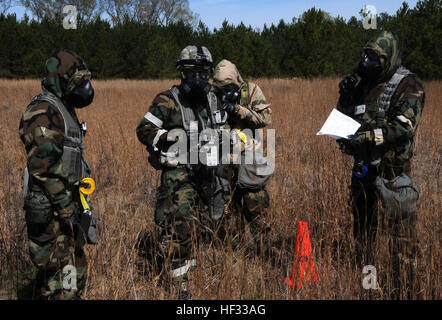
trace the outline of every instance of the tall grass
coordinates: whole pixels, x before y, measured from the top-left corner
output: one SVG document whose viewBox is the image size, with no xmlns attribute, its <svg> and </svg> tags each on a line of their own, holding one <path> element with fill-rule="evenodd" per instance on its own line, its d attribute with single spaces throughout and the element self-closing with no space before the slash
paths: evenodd
<svg viewBox="0 0 442 320">
<path fill-rule="evenodd" d="M 315 135 L 337 102 L 337 79 L 304 80 L 256 79 L 272 106 L 273 121 L 270 127 L 276 129 L 276 161 L 275 174 L 268 186 L 271 202 L 267 219 L 272 224 L 271 239 L 296 238 L 297 224 L 301 219 L 308 223 L 313 248 L 313 256 L 319 280 L 317 284 L 305 283 L 302 290 L 289 291 L 283 283 L 283 278 L 290 275 L 294 250 L 294 242 L 285 242 L 275 264 L 251 253 L 243 247 L 235 249 L 202 245 L 197 249 L 198 265 L 190 275 L 190 289 L 195 299 L 388 299 L 392 287 L 388 272 L 390 258 L 385 246 L 388 236 L 381 232 L 377 239 L 375 265 L 378 271 L 379 290 L 371 292 L 362 288 L 363 270 L 353 264 L 352 218 L 348 204 L 351 169 L 351 159 L 339 152 L 337 144 L 330 138 Z M 135 128 L 148 109 L 155 95 L 171 86 L 174 81 L 150 81 L 118 80 L 114 81 L 95 81 L 96 97 L 92 106 L 79 111 L 79 118 L 87 121 L 88 129 L 85 156 L 91 165 L 97 188 L 91 199 L 100 221 L 99 245 L 86 247 L 89 266 L 89 275 L 84 297 L 88 299 L 176 299 L 176 292 L 165 290 L 153 272 L 139 272 L 147 262 L 139 258 L 134 247 L 138 234 L 145 230 L 152 234 L 154 227 L 155 190 L 159 183 L 159 174 L 147 163 L 147 153 L 136 137 Z M 16 299 L 19 286 L 32 276 L 26 240 L 26 229 L 22 207 L 21 174 L 26 162 L 25 151 L 17 133 L 21 114 L 33 96 L 40 92 L 39 82 L 31 80 L 12 81 L 0 80 L 0 178 L 0 299 Z M 442 98 L 441 82 L 425 82 L 427 97 L 421 125 L 415 138 L 412 176 L 420 186 L 419 217 L 417 228 L 420 256 L 419 280 L 420 286 L 419 296 L 424 299 L 441 299 L 441 217 L 440 168 L 442 115 L 437 108 Z"/>
</svg>

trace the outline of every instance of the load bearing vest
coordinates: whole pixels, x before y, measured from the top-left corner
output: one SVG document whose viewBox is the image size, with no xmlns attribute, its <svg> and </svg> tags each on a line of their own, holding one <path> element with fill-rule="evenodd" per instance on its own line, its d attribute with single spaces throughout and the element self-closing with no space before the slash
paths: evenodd
<svg viewBox="0 0 442 320">
<path fill-rule="evenodd" d="M 33 100 L 33 103 L 43 102 L 47 102 L 57 108 L 63 118 L 64 124 L 64 138 L 63 145 L 62 166 L 64 171 L 68 173 L 68 181 L 69 185 L 79 185 L 80 180 L 85 177 L 89 176 L 90 172 L 89 166 L 83 158 L 83 150 L 85 146 L 82 141 L 83 133 L 75 115 L 67 109 L 59 98 L 50 92 L 37 95 Z"/>
</svg>

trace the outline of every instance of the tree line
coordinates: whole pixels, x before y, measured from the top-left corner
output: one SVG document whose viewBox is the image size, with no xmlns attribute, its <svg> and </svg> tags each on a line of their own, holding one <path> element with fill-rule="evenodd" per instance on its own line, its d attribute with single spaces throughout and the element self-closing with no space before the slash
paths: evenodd
<svg viewBox="0 0 442 320">
<path fill-rule="evenodd" d="M 177 77 L 175 64 L 181 49 L 190 44 L 205 45 L 211 52 L 216 63 L 225 57 L 235 63 L 243 76 L 275 78 L 300 77 L 304 78 L 341 76 L 352 71 L 361 57 L 361 48 L 373 36 L 383 29 L 395 32 L 399 36 L 404 65 L 423 79 L 440 79 L 442 75 L 442 44 L 442 0 L 430 0 L 418 1 L 415 7 L 411 9 L 405 1 L 393 16 L 382 12 L 377 18 L 377 30 L 363 28 L 362 18 L 351 17 L 348 21 L 340 17 L 335 18 L 320 9 L 312 8 L 290 22 L 280 21 L 277 25 L 265 26 L 260 30 L 242 24 L 234 25 L 225 20 L 219 28 L 211 30 L 202 22 L 196 23 L 197 15 L 185 8 L 186 1 L 181 1 L 186 15 L 164 20 L 164 13 L 156 18 L 148 19 L 149 9 L 123 10 L 124 6 L 116 9 L 114 5 L 134 0 L 113 1 L 114 8 L 109 8 L 109 12 L 120 12 L 109 19 L 104 19 L 99 15 L 94 15 L 94 9 L 82 15 L 76 29 L 66 31 L 62 26 L 62 17 L 42 14 L 31 19 L 27 15 L 18 20 L 15 14 L 0 14 L 0 78 L 42 78 L 45 74 L 45 61 L 52 52 L 59 48 L 67 48 L 78 53 L 85 59 L 95 78 L 102 79 L 125 78 L 152 79 Z M 143 1 L 152 4 L 156 1 Z"/>
</svg>

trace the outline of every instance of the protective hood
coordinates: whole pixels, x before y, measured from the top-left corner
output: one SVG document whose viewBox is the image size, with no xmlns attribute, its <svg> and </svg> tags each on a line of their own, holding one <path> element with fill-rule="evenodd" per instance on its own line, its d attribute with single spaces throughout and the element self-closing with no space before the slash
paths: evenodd
<svg viewBox="0 0 442 320">
<path fill-rule="evenodd" d="M 43 91 L 48 91 L 56 95 L 61 98 L 66 96 L 75 88 L 77 81 L 85 76 L 90 76 L 90 73 L 86 65 L 81 57 L 74 53 L 65 49 L 61 49 L 53 54 L 46 62 L 47 77 L 42 80 L 42 87 Z"/>
<path fill-rule="evenodd" d="M 392 76 L 396 70 L 401 64 L 401 57 L 399 47 L 399 40 L 397 36 L 391 32 L 387 31 L 382 31 L 380 34 L 374 37 L 365 45 L 364 49 L 371 49 L 375 51 L 381 58 L 383 70 L 380 76 L 380 80 L 381 79 Z"/>
<path fill-rule="evenodd" d="M 225 86 L 233 83 L 239 87 L 240 87 L 244 81 L 235 65 L 229 61 L 224 59 L 220 62 L 219 62 L 215 69 L 213 79 L 213 85 L 219 87 Z"/>
</svg>

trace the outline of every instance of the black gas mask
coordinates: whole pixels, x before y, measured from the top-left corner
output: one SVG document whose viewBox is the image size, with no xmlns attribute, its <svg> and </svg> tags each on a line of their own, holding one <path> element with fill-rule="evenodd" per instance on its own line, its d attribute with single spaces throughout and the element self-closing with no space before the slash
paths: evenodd
<svg viewBox="0 0 442 320">
<path fill-rule="evenodd" d="M 234 104 L 239 104 L 241 96 L 239 91 L 239 87 L 235 84 L 231 84 L 218 88 L 217 93 L 218 96 L 223 103 L 228 102 Z"/>
<path fill-rule="evenodd" d="M 66 102 L 70 107 L 77 108 L 82 108 L 87 106 L 91 104 L 93 100 L 94 96 L 94 90 L 90 80 L 84 80 L 79 84 L 64 98 Z"/>
<path fill-rule="evenodd" d="M 195 69 L 186 69 L 182 71 L 181 82 L 181 87 L 186 95 L 206 96 L 209 92 L 211 88 L 211 84 L 209 82 L 210 73 L 208 69 Z"/>
<path fill-rule="evenodd" d="M 363 78 L 370 80 L 374 80 L 378 78 L 381 74 L 383 70 L 382 64 L 379 55 L 375 51 L 371 50 L 366 50 L 365 54 L 358 66 L 356 73 Z"/>
</svg>

